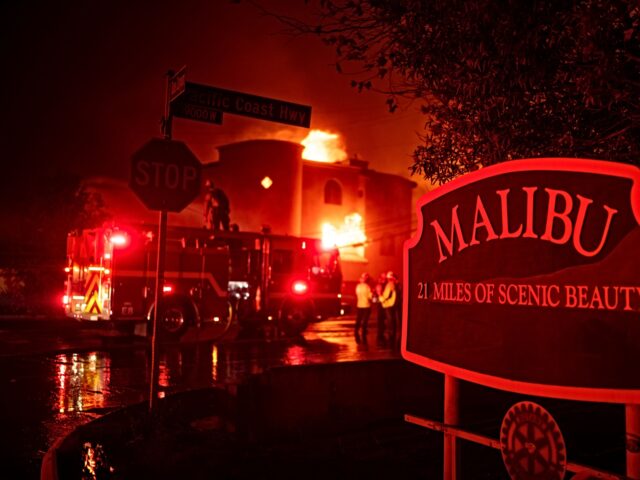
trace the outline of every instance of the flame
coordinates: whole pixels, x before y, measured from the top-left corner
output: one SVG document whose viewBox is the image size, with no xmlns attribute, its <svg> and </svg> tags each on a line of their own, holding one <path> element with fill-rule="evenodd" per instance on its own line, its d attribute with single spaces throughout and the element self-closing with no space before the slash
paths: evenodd
<svg viewBox="0 0 640 480">
<path fill-rule="evenodd" d="M 355 258 L 364 259 L 364 246 L 367 239 L 362 226 L 362 216 L 357 213 L 353 213 L 344 217 L 343 224 L 337 227 L 332 224 L 327 222 L 322 225 L 322 246 L 329 247 L 335 246 L 339 247 L 341 256 L 347 258 Z"/>
<path fill-rule="evenodd" d="M 302 154 L 303 159 L 329 163 L 344 160 L 347 156 L 341 139 L 339 134 L 315 129 L 310 131 L 307 137 L 300 142 L 305 148 Z"/>
</svg>

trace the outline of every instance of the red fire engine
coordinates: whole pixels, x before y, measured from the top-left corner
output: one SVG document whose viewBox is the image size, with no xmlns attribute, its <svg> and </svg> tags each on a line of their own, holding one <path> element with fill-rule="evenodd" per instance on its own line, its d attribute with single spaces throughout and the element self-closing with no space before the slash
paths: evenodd
<svg viewBox="0 0 640 480">
<path fill-rule="evenodd" d="M 235 319 L 242 326 L 254 326 L 271 321 L 281 333 L 290 335 L 302 333 L 309 322 L 340 314 L 342 279 L 338 248 L 323 248 L 320 240 L 315 239 L 247 232 L 214 232 L 204 229 L 169 227 L 166 244 L 164 291 L 159 320 L 159 331 L 164 337 L 178 338 L 190 327 L 209 322 L 223 335 Z M 66 291 L 64 302 L 66 314 L 76 319 L 103 322 L 147 322 L 153 318 L 157 247 L 156 226 L 142 227 L 105 227 L 69 233 L 67 244 Z"/>
</svg>

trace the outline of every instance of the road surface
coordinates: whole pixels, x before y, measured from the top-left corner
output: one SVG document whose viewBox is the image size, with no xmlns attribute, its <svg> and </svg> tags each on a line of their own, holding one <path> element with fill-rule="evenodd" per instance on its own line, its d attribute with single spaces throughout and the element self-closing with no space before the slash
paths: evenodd
<svg viewBox="0 0 640 480">
<path fill-rule="evenodd" d="M 0 449 L 3 468 L 22 473 L 15 478 L 38 478 L 41 458 L 53 442 L 77 426 L 116 408 L 147 400 L 149 388 L 150 352 L 146 339 L 118 334 L 68 320 L 16 319 L 0 321 L 0 384 L 2 388 L 0 407 L 4 436 L 0 438 Z M 160 346 L 159 391 L 161 396 L 178 391 L 240 382 L 249 375 L 259 373 L 273 366 L 348 361 L 367 359 L 397 357 L 398 353 L 375 342 L 375 330 L 371 332 L 369 342 L 356 343 L 352 331 L 354 320 L 352 316 L 313 324 L 301 339 L 252 339 L 234 340 L 232 335 L 219 341 L 200 341 L 197 333 L 189 332 L 186 341 Z"/>
</svg>

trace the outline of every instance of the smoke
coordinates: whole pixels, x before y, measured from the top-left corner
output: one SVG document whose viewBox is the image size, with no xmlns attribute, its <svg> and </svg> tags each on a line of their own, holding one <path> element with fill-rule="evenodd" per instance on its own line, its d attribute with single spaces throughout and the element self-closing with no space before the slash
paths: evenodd
<svg viewBox="0 0 640 480">
<path fill-rule="evenodd" d="M 305 147 L 302 157 L 307 160 L 311 160 L 321 162 L 337 162 L 345 160 L 348 156 L 346 149 L 345 143 L 341 134 L 329 131 L 315 129 L 308 131 L 297 128 L 275 128 L 267 126 L 259 126 L 245 129 L 225 138 L 226 143 L 233 143 L 251 140 L 276 140 L 287 141 L 300 144 Z"/>
</svg>

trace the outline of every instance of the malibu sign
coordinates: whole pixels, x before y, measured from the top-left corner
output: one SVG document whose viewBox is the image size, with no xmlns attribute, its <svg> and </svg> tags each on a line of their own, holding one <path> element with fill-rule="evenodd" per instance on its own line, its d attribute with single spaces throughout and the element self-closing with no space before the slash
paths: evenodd
<svg viewBox="0 0 640 480">
<path fill-rule="evenodd" d="M 404 308 L 402 350 L 405 359 L 465 380 L 515 392 L 580 400 L 637 403 L 640 399 L 640 189 L 640 169 L 634 166 L 600 161 L 557 158 L 513 161 L 476 171 L 424 195 L 418 205 L 418 231 L 405 246 Z"/>
</svg>

